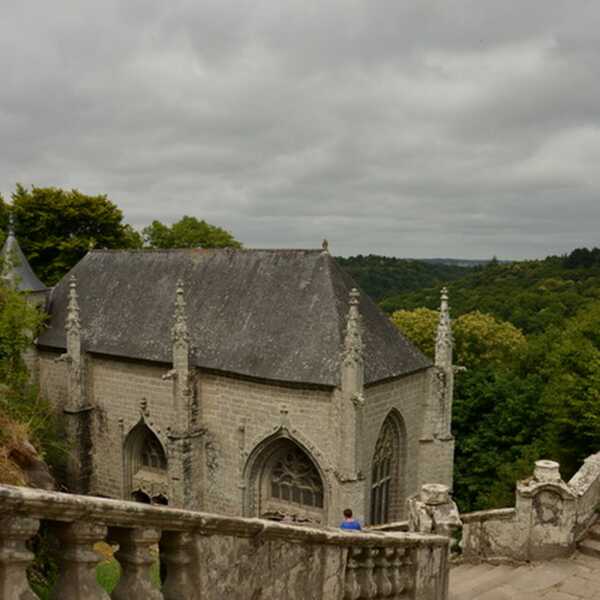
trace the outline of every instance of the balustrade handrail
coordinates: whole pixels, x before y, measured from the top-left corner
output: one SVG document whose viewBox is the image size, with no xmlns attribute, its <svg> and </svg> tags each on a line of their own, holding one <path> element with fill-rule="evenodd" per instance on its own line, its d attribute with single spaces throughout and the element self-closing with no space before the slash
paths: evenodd
<svg viewBox="0 0 600 600">
<path fill-rule="evenodd" d="M 399 533 L 382 533 L 354 532 L 283 523 L 256 518 L 231 517 L 209 513 L 146 505 L 141 503 L 4 485 L 0 485 L 0 514 L 20 514 L 39 519 L 63 522 L 71 522 L 83 520 L 90 522 L 97 521 L 112 527 L 152 527 L 167 531 L 200 531 L 205 534 L 233 535 L 243 537 L 263 536 L 269 538 L 284 538 L 306 542 L 347 546 L 351 545 L 380 546 L 447 546 L 450 540 L 443 536 L 405 532 Z"/>
</svg>

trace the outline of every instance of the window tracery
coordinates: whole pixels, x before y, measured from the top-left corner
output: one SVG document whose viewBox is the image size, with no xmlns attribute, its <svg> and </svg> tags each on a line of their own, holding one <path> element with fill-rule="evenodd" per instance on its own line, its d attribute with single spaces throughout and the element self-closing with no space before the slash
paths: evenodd
<svg viewBox="0 0 600 600">
<path fill-rule="evenodd" d="M 323 508 L 323 488 L 321 479 L 315 467 L 308 457 L 299 449 L 289 449 L 285 454 L 281 455 L 272 467 L 270 475 L 270 493 L 271 497 L 282 501 L 309 507 Z"/>
</svg>

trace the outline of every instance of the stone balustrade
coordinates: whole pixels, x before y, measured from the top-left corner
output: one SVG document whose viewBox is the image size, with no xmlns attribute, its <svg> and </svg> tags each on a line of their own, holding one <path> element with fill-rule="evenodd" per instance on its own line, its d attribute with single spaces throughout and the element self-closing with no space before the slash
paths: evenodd
<svg viewBox="0 0 600 600">
<path fill-rule="evenodd" d="M 0 485 L 0 598 L 8 600 L 37 600 L 27 581 L 26 570 L 34 557 L 25 544 L 36 534 L 41 521 L 46 521 L 58 542 L 59 575 L 51 595 L 52 600 L 136 600 L 216 600 L 226 597 L 231 600 L 348 600 L 375 599 L 446 600 L 448 583 L 448 537 L 410 533 L 350 533 L 339 530 L 310 528 L 254 519 L 234 518 L 127 502 Z M 97 584 L 95 569 L 101 558 L 94 550 L 94 544 L 106 540 L 117 549 L 114 555 L 123 572 L 111 597 Z M 166 576 L 160 590 L 153 586 L 150 575 L 151 567 L 157 559 L 165 569 Z"/>
<path fill-rule="evenodd" d="M 597 509 L 600 504 L 600 453 L 588 457 L 581 468 L 567 484 L 560 477 L 559 463 L 547 460 L 537 461 L 532 477 L 517 483 L 515 508 L 510 508 L 475 512 L 461 515 L 463 526 L 463 550 L 465 558 L 472 560 L 507 558 L 524 561 L 543 560 L 569 555 L 575 548 L 577 542 L 597 517 Z"/>
</svg>

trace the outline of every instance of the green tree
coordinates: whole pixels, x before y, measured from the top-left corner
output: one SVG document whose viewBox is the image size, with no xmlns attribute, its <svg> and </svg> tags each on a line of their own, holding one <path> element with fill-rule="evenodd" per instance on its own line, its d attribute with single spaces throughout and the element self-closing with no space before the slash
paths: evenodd
<svg viewBox="0 0 600 600">
<path fill-rule="evenodd" d="M 543 373 L 547 379 L 543 394 L 543 401 L 548 417 L 548 436 L 551 441 L 553 454 L 560 462 L 567 474 L 572 474 L 579 466 L 585 457 L 600 450 L 600 301 L 596 301 L 568 321 L 564 329 L 554 340 L 546 356 Z"/>
<path fill-rule="evenodd" d="M 438 311 L 426 308 L 418 308 L 413 310 L 399 310 L 394 312 L 391 316 L 391 320 L 410 341 L 414 344 L 428 357 L 433 358 L 435 351 L 435 342 L 436 330 L 439 318 Z"/>
<path fill-rule="evenodd" d="M 228 248 L 241 248 L 241 244 L 227 231 L 219 227 L 210 224 L 203 220 L 188 216 L 184 217 L 170 227 L 156 220 L 143 230 L 144 241 L 152 248 Z"/>
<path fill-rule="evenodd" d="M 6 236 L 6 232 L 8 228 L 10 211 L 9 206 L 5 202 L 1 194 L 0 195 L 0 244 L 3 244 Z"/>
<path fill-rule="evenodd" d="M 525 353 L 527 346 L 526 338 L 521 331 L 509 323 L 500 321 L 489 315 L 475 311 L 461 316 L 454 320 L 452 325 L 455 342 L 455 363 L 471 368 L 481 366 L 492 366 L 501 367 L 513 364 L 517 358 Z M 423 353 L 432 358 L 434 354 L 436 329 L 438 321 L 438 312 L 427 308 L 419 308 L 411 311 L 403 310 L 394 312 L 391 318 L 396 325 Z"/>
<path fill-rule="evenodd" d="M 132 248 L 141 247 L 142 241 L 138 233 L 122 222 L 123 214 L 105 195 L 89 196 L 75 190 L 67 191 L 56 188 L 40 188 L 32 187 L 30 191 L 18 183 L 12 198 L 12 212 L 15 218 L 15 228 L 20 244 L 32 267 L 40 279 L 48 285 L 53 285 L 81 259 L 91 247 L 106 248 Z"/>
</svg>

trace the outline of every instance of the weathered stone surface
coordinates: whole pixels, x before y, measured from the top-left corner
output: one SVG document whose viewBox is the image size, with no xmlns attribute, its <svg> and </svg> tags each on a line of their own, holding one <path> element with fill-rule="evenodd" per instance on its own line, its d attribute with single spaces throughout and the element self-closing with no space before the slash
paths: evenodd
<svg viewBox="0 0 600 600">
<path fill-rule="evenodd" d="M 160 555 L 167 568 L 167 579 L 163 588 L 165 600 L 220 600 L 225 597 L 235 600 L 341 600 L 345 597 L 384 598 L 392 594 L 417 600 L 446 600 L 448 540 L 442 536 L 411 534 L 367 534 L 287 525 L 256 519 L 244 519 L 156 507 L 133 503 L 6 486 L 0 486 L 0 512 L 30 514 L 51 522 L 61 542 L 61 569 L 53 598 L 80 600 L 107 600 L 108 596 L 99 588 L 95 578 L 95 566 L 100 558 L 92 549 L 94 543 L 106 538 L 106 524 L 110 527 L 109 539 L 118 542 L 120 547 L 115 556 L 121 563 L 124 572 L 113 598 L 146 598 L 159 600 L 163 595 L 149 586 L 148 569 L 153 560 L 148 547 L 155 544 L 161 531 Z M 6 533 L 0 528 L 0 544 L 5 543 Z M 28 530 L 23 540 L 34 533 Z M 19 573 L 25 574 L 22 564 Z"/>
<path fill-rule="evenodd" d="M 573 552 L 577 541 L 596 517 L 595 510 L 600 501 L 600 453 L 587 458 L 581 469 L 567 485 L 560 477 L 559 464 L 553 461 L 541 460 L 536 462 L 533 477 L 517 483 L 516 504 L 515 508 L 479 512 L 462 515 L 463 524 L 463 551 L 468 559 L 510 558 L 516 560 L 544 560 L 568 555 Z"/>
</svg>

